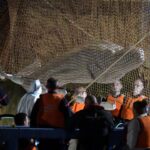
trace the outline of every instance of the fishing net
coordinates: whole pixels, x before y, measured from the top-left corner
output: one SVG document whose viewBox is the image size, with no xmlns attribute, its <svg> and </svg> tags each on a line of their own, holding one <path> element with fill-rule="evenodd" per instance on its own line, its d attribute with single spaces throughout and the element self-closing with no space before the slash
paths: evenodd
<svg viewBox="0 0 150 150">
<path fill-rule="evenodd" d="M 0 61 L 1 71 L 22 77 L 26 80 L 29 80 L 39 78 L 45 85 L 45 81 L 51 76 L 55 77 L 67 85 L 71 83 L 74 84 L 84 84 L 90 93 L 97 95 L 104 95 L 108 93 L 109 89 L 109 85 L 117 79 L 121 79 L 124 85 L 124 93 L 130 93 L 133 81 L 138 78 L 142 78 L 146 83 L 145 94 L 150 95 L 149 87 L 150 79 L 150 61 L 149 39 L 150 13 L 150 0 L 66 0 L 25 0 L 1 0 L 0 5 Z"/>
</svg>

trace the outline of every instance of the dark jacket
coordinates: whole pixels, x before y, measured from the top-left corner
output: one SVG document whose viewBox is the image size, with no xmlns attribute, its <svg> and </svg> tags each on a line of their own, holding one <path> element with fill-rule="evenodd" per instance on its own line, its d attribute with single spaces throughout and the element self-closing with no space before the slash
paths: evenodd
<svg viewBox="0 0 150 150">
<path fill-rule="evenodd" d="M 101 141 L 101 143 L 106 143 L 108 139 L 109 134 L 113 128 L 114 127 L 113 118 L 111 114 L 103 109 L 104 108 L 97 105 L 91 105 L 91 106 L 80 111 L 74 114 L 71 120 L 71 125 L 70 125 L 72 129 L 77 128 L 81 129 L 80 130 L 80 132 L 79 137 L 80 141 L 85 141 L 85 143 L 94 141 L 94 142 L 98 141 L 97 142 Z"/>
</svg>

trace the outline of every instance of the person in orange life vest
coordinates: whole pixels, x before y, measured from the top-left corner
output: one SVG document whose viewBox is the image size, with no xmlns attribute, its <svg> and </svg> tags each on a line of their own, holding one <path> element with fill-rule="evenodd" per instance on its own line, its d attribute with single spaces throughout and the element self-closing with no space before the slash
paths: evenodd
<svg viewBox="0 0 150 150">
<path fill-rule="evenodd" d="M 38 99 L 33 108 L 31 115 L 31 126 L 42 127 L 51 127 L 64 128 L 65 126 L 65 118 L 70 116 L 71 114 L 71 110 L 66 106 L 66 102 L 64 98 L 65 95 L 63 93 L 59 93 L 58 90 L 58 89 L 63 88 L 59 86 L 59 81 L 53 78 L 49 78 L 47 81 L 47 85 L 46 85 L 48 92 L 44 94 L 41 94 L 39 99 Z"/>
<path fill-rule="evenodd" d="M 144 85 L 141 79 L 136 79 L 138 80 L 135 80 L 134 84 L 133 97 L 131 97 L 127 98 L 123 106 L 123 108 L 121 114 L 121 118 L 127 121 L 133 119 L 134 117 L 133 106 L 134 102 L 138 101 L 142 101 L 143 99 L 147 98 L 146 96 L 142 95 L 142 92 L 144 88 Z"/>
<path fill-rule="evenodd" d="M 29 127 L 30 126 L 29 117 L 28 118 L 27 114 L 23 113 L 17 113 L 14 118 L 14 122 L 16 126 Z M 19 150 L 21 149 L 22 150 L 36 150 L 37 149 L 34 143 L 34 140 L 33 139 L 29 140 L 29 139 L 28 139 L 23 138 L 19 139 Z"/>
<path fill-rule="evenodd" d="M 112 87 L 112 91 L 111 92 L 107 97 L 107 102 L 112 103 L 110 104 L 114 104 L 115 102 L 116 106 L 116 109 L 111 111 L 111 112 L 113 116 L 114 118 L 115 116 L 115 120 L 119 120 L 117 119 L 120 118 L 120 114 L 121 108 L 123 104 L 125 97 L 125 95 L 121 94 L 121 90 L 123 87 L 121 81 L 117 80 L 113 83 Z"/>
<path fill-rule="evenodd" d="M 83 109 L 84 109 L 85 105 L 85 99 L 87 95 L 86 89 L 82 87 L 77 87 L 79 88 L 76 88 L 72 97 L 72 100 L 68 103 L 72 103 L 73 101 L 73 105 L 71 107 L 72 111 L 75 113 Z M 77 148 L 78 140 L 76 139 L 72 139 L 69 141 L 69 145 L 68 150 L 76 150 Z"/>
<path fill-rule="evenodd" d="M 146 106 L 147 108 L 147 104 L 146 100 L 142 100 L 144 101 L 138 101 L 133 104 L 134 111 L 135 115 L 135 118 L 133 120 L 129 121 L 127 129 L 127 144 L 125 149 L 134 150 L 143 150 L 150 149 L 150 126 L 149 128 L 150 122 L 150 116 L 147 115 L 147 111 Z"/>
<path fill-rule="evenodd" d="M 74 102 L 71 108 L 74 113 L 75 113 L 83 109 L 84 109 L 85 103 L 85 99 L 87 95 L 86 89 L 82 87 L 78 87 L 80 88 L 76 88 L 74 93 L 72 97 L 73 97 Z"/>
<path fill-rule="evenodd" d="M 47 85 L 46 86 L 48 91 L 46 94 L 40 95 L 40 97 L 36 102 L 33 108 L 31 115 L 31 126 L 34 127 L 39 127 L 58 128 L 66 128 L 67 124 L 72 113 L 71 109 L 68 107 L 66 101 L 64 97 L 64 94 L 62 94 L 62 91 L 59 95 L 58 90 L 60 88 L 58 80 L 57 80 L 53 78 L 49 78 L 47 81 Z M 39 145 L 39 150 L 46 150 L 50 147 L 54 150 L 60 150 L 66 147 L 63 140 L 43 140 L 45 141 L 41 141 Z"/>
</svg>

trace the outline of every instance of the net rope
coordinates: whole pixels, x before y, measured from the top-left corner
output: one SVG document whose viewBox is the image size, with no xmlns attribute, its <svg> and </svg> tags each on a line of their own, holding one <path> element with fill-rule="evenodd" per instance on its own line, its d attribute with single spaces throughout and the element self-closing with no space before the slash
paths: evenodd
<svg viewBox="0 0 150 150">
<path fill-rule="evenodd" d="M 124 92 L 125 94 L 131 91 L 133 81 L 137 78 L 141 78 L 146 81 L 145 90 L 145 94 L 150 96 L 150 74 L 150 62 L 149 64 L 150 55 L 149 44 L 150 40 L 149 36 L 150 16 L 150 0 L 129 0 L 125 1 L 115 0 L 87 0 L 86 2 L 83 0 L 68 1 L 64 0 L 60 1 L 42 0 L 25 0 L 27 1 L 19 0 L 2 0 L 0 12 L 0 63 L 1 71 L 23 77 L 28 84 L 32 80 L 38 78 L 45 84 L 46 80 L 51 76 L 55 77 L 72 89 L 72 84 L 79 84 L 85 86 L 89 93 L 93 93 L 96 95 L 106 95 L 109 91 L 109 85 L 116 79 L 121 79 L 124 84 Z M 143 58 L 143 52 L 144 54 L 144 61 Z"/>
<path fill-rule="evenodd" d="M 111 68 L 118 62 L 126 55 L 132 50 L 135 48 L 136 48 L 136 46 L 142 42 L 148 35 L 149 37 L 150 32 L 146 34 L 141 38 L 141 39 L 128 50 L 117 60 L 112 64 L 102 73 L 89 84 L 88 85 L 86 88 L 87 89 L 88 88 L 94 83 L 104 74 L 108 71 L 109 71 L 110 67 Z"/>
</svg>

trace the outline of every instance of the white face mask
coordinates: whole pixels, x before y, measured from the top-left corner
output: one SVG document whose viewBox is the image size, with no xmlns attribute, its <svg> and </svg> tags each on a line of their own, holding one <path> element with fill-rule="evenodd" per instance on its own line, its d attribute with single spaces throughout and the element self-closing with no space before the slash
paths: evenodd
<svg viewBox="0 0 150 150">
<path fill-rule="evenodd" d="M 134 84 L 134 88 L 133 93 L 134 96 L 140 95 L 144 87 L 142 81 L 138 80 L 136 80 Z"/>
<path fill-rule="evenodd" d="M 83 98 L 84 100 L 87 96 L 87 92 L 85 90 L 83 93 L 82 91 L 79 95 L 78 93 L 78 96 Z"/>
<path fill-rule="evenodd" d="M 64 89 L 56 89 L 55 92 L 59 94 L 63 94 L 65 96 L 67 93 L 68 92 Z"/>
<path fill-rule="evenodd" d="M 85 98 L 81 96 L 77 96 L 76 98 L 76 102 L 83 103 L 85 102 Z"/>
</svg>

